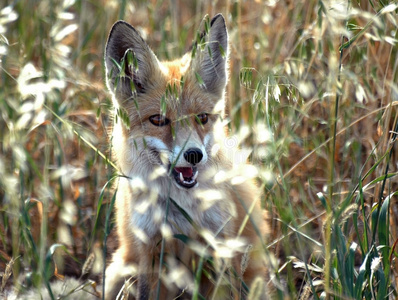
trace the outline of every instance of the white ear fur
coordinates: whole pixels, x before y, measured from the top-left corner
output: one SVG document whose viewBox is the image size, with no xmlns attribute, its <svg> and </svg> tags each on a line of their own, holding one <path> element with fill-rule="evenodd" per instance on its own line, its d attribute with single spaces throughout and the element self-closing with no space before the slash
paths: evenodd
<svg viewBox="0 0 398 300">
<path fill-rule="evenodd" d="M 228 74 L 227 70 L 228 60 L 228 34 L 224 18 L 221 14 L 217 14 L 210 22 L 210 30 L 206 37 L 205 42 L 206 44 L 203 50 L 199 50 L 193 61 L 195 71 L 199 74 L 205 85 L 206 90 L 221 97 L 223 95 L 227 81 Z"/>
<path fill-rule="evenodd" d="M 144 93 L 148 83 L 147 80 L 156 69 L 158 65 L 158 61 L 155 55 L 137 31 L 130 25 L 123 21 L 118 21 L 113 26 L 109 35 L 105 51 L 106 80 L 108 87 L 120 100 L 129 98 L 133 96 L 132 85 L 134 82 L 135 92 L 140 93 Z M 130 57 L 136 62 L 136 66 L 132 63 L 128 64 L 127 51 L 131 51 Z M 124 70 L 120 70 L 119 67 L 124 65 Z M 120 76 L 122 72 L 124 76 Z"/>
</svg>

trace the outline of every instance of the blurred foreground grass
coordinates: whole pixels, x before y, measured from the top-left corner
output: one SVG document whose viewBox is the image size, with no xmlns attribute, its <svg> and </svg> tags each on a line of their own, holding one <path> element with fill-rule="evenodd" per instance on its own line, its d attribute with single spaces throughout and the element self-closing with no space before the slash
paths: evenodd
<svg viewBox="0 0 398 300">
<path fill-rule="evenodd" d="M 279 299 L 318 298 L 327 295 L 335 299 L 372 299 L 397 298 L 397 271 L 398 169 L 397 122 L 398 88 L 397 5 L 395 1 L 136 1 L 3 1 L 0 5 L 0 270 L 2 274 L 1 292 L 7 286 L 39 286 L 57 277 L 82 275 L 83 264 L 92 252 L 96 257 L 92 273 L 102 273 L 105 222 L 108 206 L 113 194 L 108 183 L 116 170 L 99 154 L 108 155 L 107 130 L 110 100 L 103 81 L 103 51 L 109 29 L 117 19 L 123 19 L 139 29 L 161 59 L 175 58 L 188 50 L 203 15 L 223 13 L 227 20 L 231 47 L 230 81 L 227 94 L 230 131 L 243 141 L 241 146 L 251 151 L 250 161 L 259 169 L 261 187 L 264 191 L 263 203 L 271 218 L 271 236 L 269 249 L 277 258 L 270 267 L 273 276 L 269 286 L 276 288 Z M 253 132 L 265 132 L 262 139 L 255 138 Z M 115 243 L 110 239 L 107 245 L 110 251 Z"/>
</svg>

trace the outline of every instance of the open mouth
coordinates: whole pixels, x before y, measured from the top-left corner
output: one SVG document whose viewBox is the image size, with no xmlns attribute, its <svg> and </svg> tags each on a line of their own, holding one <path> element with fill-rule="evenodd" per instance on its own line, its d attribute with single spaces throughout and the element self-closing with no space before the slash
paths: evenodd
<svg viewBox="0 0 398 300">
<path fill-rule="evenodd" d="M 173 168 L 172 173 L 177 184 L 185 188 L 190 188 L 194 187 L 197 183 L 198 172 L 197 168 L 193 167 L 177 167 Z"/>
</svg>

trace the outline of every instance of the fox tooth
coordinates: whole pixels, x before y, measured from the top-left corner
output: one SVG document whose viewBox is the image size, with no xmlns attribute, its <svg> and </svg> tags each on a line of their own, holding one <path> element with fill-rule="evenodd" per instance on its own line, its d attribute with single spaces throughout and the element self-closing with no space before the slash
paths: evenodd
<svg viewBox="0 0 398 300">
<path fill-rule="evenodd" d="M 184 177 L 183 177 L 182 173 L 179 173 L 179 178 L 182 183 L 184 181 Z"/>
<path fill-rule="evenodd" d="M 192 181 L 195 181 L 198 176 L 198 171 L 196 171 L 196 172 L 192 178 Z"/>
</svg>

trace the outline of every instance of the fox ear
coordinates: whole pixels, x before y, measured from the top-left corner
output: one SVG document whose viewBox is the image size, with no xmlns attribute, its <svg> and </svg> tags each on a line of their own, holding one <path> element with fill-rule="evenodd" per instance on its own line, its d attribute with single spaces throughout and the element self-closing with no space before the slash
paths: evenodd
<svg viewBox="0 0 398 300">
<path fill-rule="evenodd" d="M 106 81 L 109 89 L 119 98 L 126 99 L 132 97 L 135 93 L 145 93 L 148 83 L 147 81 L 158 65 L 158 61 L 155 55 L 137 31 L 130 25 L 123 21 L 118 21 L 113 26 L 109 35 L 105 51 Z"/>
<path fill-rule="evenodd" d="M 226 86 L 228 74 L 227 70 L 228 60 L 228 34 L 224 18 L 221 14 L 217 14 L 210 22 L 210 28 L 208 33 L 204 32 L 204 48 L 195 44 L 197 52 L 193 59 L 194 69 L 200 76 L 205 86 L 206 90 L 220 97 L 223 95 Z"/>
</svg>

